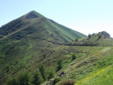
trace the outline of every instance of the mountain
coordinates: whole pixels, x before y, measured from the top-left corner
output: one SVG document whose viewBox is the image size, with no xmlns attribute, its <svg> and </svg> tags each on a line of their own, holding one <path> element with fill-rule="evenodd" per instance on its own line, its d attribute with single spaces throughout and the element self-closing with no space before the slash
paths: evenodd
<svg viewBox="0 0 113 85">
<path fill-rule="evenodd" d="M 31 75 L 32 73 L 33 75 L 34 69 L 35 71 L 38 66 L 38 65 L 42 63 L 48 68 L 55 67 L 54 65 L 56 65 L 57 59 L 59 59 L 61 48 L 63 45 L 63 43 L 65 43 L 75 39 L 75 38 L 79 38 L 86 37 L 85 35 L 78 32 L 70 29 L 57 23 L 54 21 L 49 19 L 38 13 L 34 11 L 32 11 L 8 23 L 1 27 L 0 28 L 0 83 L 2 84 L 6 83 L 6 82 L 9 77 L 10 80 L 11 76 L 18 76 L 18 73 L 25 71 L 29 71 Z M 52 58 L 54 58 L 54 62 L 53 60 Z M 46 57 L 43 56 L 46 55 Z"/>
<path fill-rule="evenodd" d="M 20 39 L 28 35 L 31 35 L 33 37 L 34 35 L 34 37 L 38 36 L 40 38 L 47 39 L 45 40 L 50 40 L 56 42 L 65 43 L 63 42 L 68 42 L 75 39 L 75 38 L 79 38 L 86 37 L 85 35 L 78 32 L 70 29 L 57 23 L 54 21 L 49 19 L 38 13 L 34 11 L 32 11 L 27 14 L 17 19 L 12 21 L 5 25 L 0 28 L 0 38 L 3 39 L 9 36 L 15 37 L 16 39 Z"/>
<path fill-rule="evenodd" d="M 32 11 L 24 15 L 17 19 L 12 21 L 5 25 L 0 28 L 0 85 L 5 85 L 7 82 L 7 85 L 61 85 L 69 85 L 70 83 L 74 85 L 74 83 L 77 85 L 112 85 L 113 75 L 113 44 L 113 40 L 108 33 L 104 31 L 90 35 L 86 36 L 82 34 L 72 30 L 53 21 L 34 11 Z"/>
</svg>

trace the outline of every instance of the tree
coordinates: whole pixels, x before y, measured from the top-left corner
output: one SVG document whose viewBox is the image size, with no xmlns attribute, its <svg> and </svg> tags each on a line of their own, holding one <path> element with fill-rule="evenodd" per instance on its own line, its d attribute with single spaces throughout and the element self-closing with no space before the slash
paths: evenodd
<svg viewBox="0 0 113 85">
<path fill-rule="evenodd" d="M 19 85 L 16 79 L 14 77 L 10 79 L 9 79 L 6 84 L 7 85 Z"/>
<path fill-rule="evenodd" d="M 10 71 L 9 70 L 9 66 L 6 67 L 6 72 Z"/>
<path fill-rule="evenodd" d="M 75 45 L 77 41 L 78 43 L 78 38 L 75 39 Z"/>
<path fill-rule="evenodd" d="M 61 68 L 62 70 L 62 65 L 63 59 L 59 59 L 57 62 L 57 70 L 58 72 Z"/>
<path fill-rule="evenodd" d="M 41 65 L 38 66 L 40 67 L 38 67 L 41 74 L 44 80 L 46 80 L 47 77 L 45 67 L 42 63 Z"/>
<path fill-rule="evenodd" d="M 72 60 L 76 59 L 76 57 L 73 53 L 72 58 Z"/>
<path fill-rule="evenodd" d="M 47 55 L 46 56 L 46 52 L 43 56 L 45 59 Z"/>
<path fill-rule="evenodd" d="M 29 85 L 30 76 L 28 72 L 24 72 L 26 73 L 21 73 L 18 78 L 19 85 Z"/>
<path fill-rule="evenodd" d="M 40 69 L 37 69 L 34 74 L 33 76 L 33 80 L 32 83 L 36 85 L 40 85 L 43 81 L 43 78 L 39 70 Z"/>
<path fill-rule="evenodd" d="M 54 78 L 55 71 L 52 69 L 48 71 L 47 74 L 47 78 L 48 80 L 52 78 L 53 76 Z"/>
<path fill-rule="evenodd" d="M 98 40 L 103 36 L 99 35 L 97 40 Z"/>
<path fill-rule="evenodd" d="M 78 38 L 76 38 L 75 41 L 75 43 L 78 42 Z"/>
<path fill-rule="evenodd" d="M 88 38 L 88 39 L 92 37 L 91 36 L 89 33 Z"/>
<path fill-rule="evenodd" d="M 53 85 L 54 85 L 62 79 L 58 78 L 55 78 L 53 82 Z"/>
</svg>

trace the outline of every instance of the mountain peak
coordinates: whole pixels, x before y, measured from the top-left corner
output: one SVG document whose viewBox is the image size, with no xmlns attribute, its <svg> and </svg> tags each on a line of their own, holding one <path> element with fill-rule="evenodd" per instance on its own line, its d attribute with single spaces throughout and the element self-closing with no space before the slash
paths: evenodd
<svg viewBox="0 0 113 85">
<path fill-rule="evenodd" d="M 34 18 L 38 18 L 39 17 L 36 13 L 35 11 L 32 11 L 28 13 L 26 17 L 28 19 Z"/>
</svg>

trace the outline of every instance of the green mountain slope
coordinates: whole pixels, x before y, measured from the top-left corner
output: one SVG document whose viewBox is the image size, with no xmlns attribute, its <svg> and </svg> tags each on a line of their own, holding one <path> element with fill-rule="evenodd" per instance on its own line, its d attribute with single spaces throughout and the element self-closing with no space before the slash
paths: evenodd
<svg viewBox="0 0 113 85">
<path fill-rule="evenodd" d="M 71 45 L 78 46 L 113 46 L 113 42 L 112 44 L 113 40 L 107 32 L 103 31 L 101 32 L 100 32 L 96 34 L 88 35 L 88 37 L 83 38 L 76 40 L 78 41 L 75 40 L 71 42 L 70 41 Z"/>
<path fill-rule="evenodd" d="M 51 37 L 50 38 L 55 40 L 57 42 L 69 42 L 70 40 L 74 40 L 76 38 L 81 38 L 86 36 L 80 33 L 70 29 L 59 24 L 58 25 L 55 21 L 54 23 L 50 20 L 38 13 L 34 11 L 31 11 L 31 12 L 17 19 L 12 21 L 5 25 L 0 28 L 0 38 L 2 39 L 6 38 L 6 37 L 14 34 L 19 32 L 20 31 L 24 29 L 28 29 L 29 27 L 34 30 L 36 31 L 32 32 L 29 32 L 32 34 L 37 32 L 41 34 L 43 33 L 40 33 L 44 31 L 47 32 L 43 34 L 47 35 L 45 34 L 50 35 L 47 37 Z M 27 30 L 27 32 L 30 31 L 32 30 Z M 27 34 L 22 33 L 25 35 Z M 37 36 L 39 37 L 42 35 L 38 36 L 40 35 Z M 45 39 L 47 39 L 46 37 Z"/>
<path fill-rule="evenodd" d="M 25 71 L 29 71 L 31 75 L 32 73 L 33 75 L 34 70 L 36 70 L 39 64 L 43 63 L 47 68 L 47 69 L 50 68 L 55 67 L 57 60 L 58 58 L 59 60 L 60 52 L 60 48 L 61 48 L 60 44 L 68 42 L 75 39 L 76 37 L 79 38 L 84 37 L 86 36 L 82 34 L 72 30 L 66 27 L 60 25 L 55 22 L 53 24 L 53 22 L 42 15 L 34 11 L 32 11 L 27 14 L 17 19 L 12 21 L 5 25 L 0 28 L 0 84 L 2 84 L 6 83 L 7 79 L 10 78 L 12 77 L 10 76 L 18 76 L 19 73 Z M 46 58 L 45 59 L 44 54 L 46 54 Z M 54 56 L 55 58 L 53 62 L 53 60 Z"/>
<path fill-rule="evenodd" d="M 24 74 L 24 72 L 28 72 L 30 76 L 30 80 L 28 81 L 29 85 L 35 85 L 31 82 L 33 81 L 33 76 L 35 73 L 37 68 L 38 68 L 42 65 L 46 66 L 45 67 L 45 71 L 43 71 L 47 78 L 44 81 L 44 77 L 42 80 L 43 80 L 42 84 L 45 85 L 53 80 L 58 77 L 61 79 L 58 83 L 54 84 L 57 85 L 61 82 L 68 79 L 72 79 L 76 81 L 75 85 L 104 85 L 109 84 L 107 85 L 112 85 L 113 74 L 112 70 L 113 64 L 113 41 L 109 34 L 105 32 L 101 32 L 96 34 L 90 35 L 87 37 L 84 35 L 78 32 L 72 30 L 53 21 L 34 11 L 31 12 L 5 25 L 0 28 L 0 85 L 5 85 L 8 80 L 11 80 L 14 76 L 17 81 L 19 81 L 20 75 L 21 74 L 25 75 Z M 37 73 L 40 74 L 41 76 L 41 73 Z M 25 80 L 24 78 L 23 81 Z"/>
</svg>

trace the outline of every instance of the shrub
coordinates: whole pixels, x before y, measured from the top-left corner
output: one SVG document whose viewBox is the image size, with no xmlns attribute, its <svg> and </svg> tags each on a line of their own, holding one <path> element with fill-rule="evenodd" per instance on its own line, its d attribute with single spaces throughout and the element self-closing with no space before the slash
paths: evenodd
<svg viewBox="0 0 113 85">
<path fill-rule="evenodd" d="M 41 74 L 38 68 L 36 72 L 35 72 L 33 76 L 33 80 L 32 83 L 36 85 L 40 85 L 43 81 L 42 75 Z"/>
<path fill-rule="evenodd" d="M 38 67 L 41 74 L 44 80 L 46 80 L 47 77 L 45 67 L 42 63 L 41 65 L 38 66 L 40 67 Z"/>
<path fill-rule="evenodd" d="M 24 72 L 26 73 L 21 73 L 18 78 L 19 85 L 29 85 L 30 76 L 28 72 Z"/>
<path fill-rule="evenodd" d="M 54 78 L 55 71 L 52 69 L 48 71 L 47 74 L 47 78 L 48 80 L 52 78 L 53 76 Z"/>
<path fill-rule="evenodd" d="M 103 36 L 99 35 L 97 40 L 101 39 L 102 37 Z"/>
<path fill-rule="evenodd" d="M 62 70 L 62 65 L 63 59 L 59 59 L 57 62 L 57 70 L 58 72 L 61 68 Z"/>
<path fill-rule="evenodd" d="M 78 38 L 76 38 L 75 41 L 75 43 L 78 42 Z"/>
<path fill-rule="evenodd" d="M 45 58 L 47 57 L 46 53 L 42 56 Z"/>
<path fill-rule="evenodd" d="M 60 81 L 62 79 L 58 78 L 55 78 L 53 82 L 53 85 L 54 85 Z"/>
<path fill-rule="evenodd" d="M 76 59 L 76 57 L 73 53 L 72 58 L 72 60 Z"/>
<path fill-rule="evenodd" d="M 66 80 L 59 83 L 58 85 L 74 85 L 75 83 L 75 81 L 71 79 L 67 80 Z"/>
<path fill-rule="evenodd" d="M 90 33 L 88 36 L 88 39 L 92 38 L 91 37 Z"/>
<path fill-rule="evenodd" d="M 6 69 L 6 74 L 9 70 L 9 66 L 7 66 Z"/>
<path fill-rule="evenodd" d="M 6 84 L 7 85 L 19 85 L 16 79 L 14 78 L 12 78 L 8 80 Z"/>
</svg>

